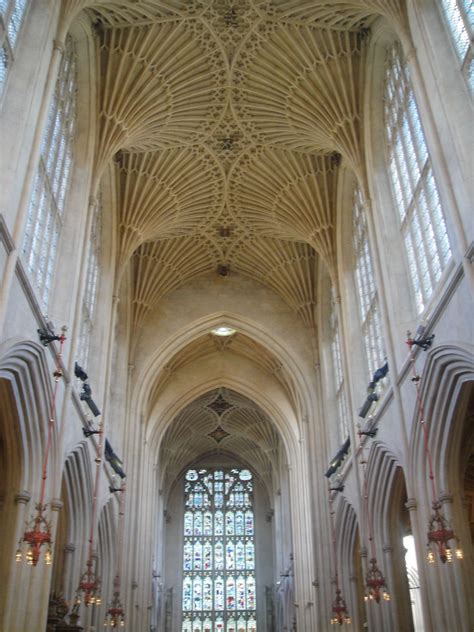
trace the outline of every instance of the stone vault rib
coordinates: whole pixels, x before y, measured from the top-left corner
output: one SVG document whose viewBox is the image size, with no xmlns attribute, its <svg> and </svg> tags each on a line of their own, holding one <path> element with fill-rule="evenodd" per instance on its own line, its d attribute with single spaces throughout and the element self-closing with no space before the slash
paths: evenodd
<svg viewBox="0 0 474 632">
<path fill-rule="evenodd" d="M 213 258 L 203 241 L 192 237 L 181 237 L 144 244 L 133 254 L 133 301 L 134 325 L 135 331 L 141 324 L 148 311 L 155 306 L 159 299 L 166 294 L 176 289 L 191 279 L 212 270 L 214 266 Z"/>
<path fill-rule="evenodd" d="M 123 154 L 119 164 L 120 185 L 120 216 L 119 220 L 120 242 L 120 250 L 119 259 L 123 265 L 142 242 L 162 238 L 168 238 L 196 232 L 219 214 L 222 208 L 224 183 L 222 171 L 210 153 L 201 147 L 171 149 L 163 152 L 149 152 L 138 154 Z"/>
<path fill-rule="evenodd" d="M 101 51 L 102 82 L 100 116 L 101 129 L 98 159 L 99 170 L 120 149 L 147 150 L 189 145 L 208 136 L 215 126 L 223 112 L 224 106 L 223 92 L 226 81 L 225 61 L 204 23 L 192 21 L 167 22 L 123 29 L 105 29 L 102 40 Z"/>
<path fill-rule="evenodd" d="M 229 198 L 231 211 L 258 234 L 278 238 L 306 242 L 314 248 L 330 268 L 334 265 L 335 257 L 334 230 L 334 216 L 336 205 L 337 160 L 332 155 L 318 156 L 267 148 L 246 154 L 240 161 L 232 173 Z"/>
<path fill-rule="evenodd" d="M 314 250 L 307 243 L 290 242 L 274 239 L 262 239 L 246 240 L 242 245 L 231 252 L 229 259 L 232 268 L 260 281 L 274 290 L 301 316 L 307 327 L 314 327 L 315 287 L 315 266 L 316 258 Z"/>
<path fill-rule="evenodd" d="M 337 151 L 347 158 L 354 168 L 360 165 L 359 75 L 363 36 L 358 33 L 289 25 L 262 24 L 244 43 L 234 65 L 232 80 L 233 84 L 232 103 L 242 128 L 258 143 L 267 143 L 297 150 L 312 151 Z"/>
<path fill-rule="evenodd" d="M 400 0 L 267 0 L 254 0 L 254 5 L 261 16 L 265 18 L 276 18 L 282 21 L 308 25 L 313 24 L 326 28 L 346 30 L 359 28 L 361 23 L 374 18 L 374 16 L 380 15 L 385 17 L 395 24 L 404 24 L 404 16 Z"/>
</svg>

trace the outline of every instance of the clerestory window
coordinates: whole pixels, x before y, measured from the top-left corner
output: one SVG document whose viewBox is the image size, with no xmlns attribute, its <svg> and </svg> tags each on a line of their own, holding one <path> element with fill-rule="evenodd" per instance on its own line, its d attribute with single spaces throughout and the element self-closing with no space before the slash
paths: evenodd
<svg viewBox="0 0 474 632">
<path fill-rule="evenodd" d="M 473 40 L 474 8 L 472 0 L 441 0 L 441 7 L 450 32 L 456 53 L 460 63 L 461 71 L 469 86 L 471 93 L 474 93 L 474 47 Z"/>
<path fill-rule="evenodd" d="M 0 0 L 0 41 L 1 45 L 0 52 L 0 100 L 3 95 L 6 85 L 9 72 L 13 63 L 15 50 L 19 35 L 24 19 L 28 5 L 28 0 Z"/>
<path fill-rule="evenodd" d="M 446 225 L 416 102 L 410 80 L 408 69 L 403 60 L 399 44 L 395 44 L 388 52 L 385 80 L 384 111 L 389 173 L 394 199 L 398 212 L 416 307 L 418 315 L 423 312 L 451 256 L 451 252 Z"/>
<path fill-rule="evenodd" d="M 49 110 L 46 126 L 42 137 L 41 152 L 29 207 L 23 246 L 23 251 L 30 276 L 34 283 L 43 309 L 47 309 L 51 291 L 59 238 L 63 222 L 65 203 L 70 180 L 73 155 L 73 145 L 76 121 L 76 51 L 73 39 L 68 35 L 59 69 L 58 77 Z"/>
<path fill-rule="evenodd" d="M 380 366 L 384 365 L 384 345 L 379 300 L 374 275 L 373 265 L 368 233 L 367 222 L 363 198 L 360 189 L 356 187 L 353 194 L 352 223 L 355 283 L 356 283 L 360 319 L 368 368 L 371 377 Z"/>
<path fill-rule="evenodd" d="M 185 474 L 184 494 L 185 498 L 183 564 L 182 620 L 182 632 L 256 632 L 256 597 L 254 521 L 253 502 L 253 475 L 249 470 L 243 469 L 222 470 L 192 469 Z"/>
</svg>

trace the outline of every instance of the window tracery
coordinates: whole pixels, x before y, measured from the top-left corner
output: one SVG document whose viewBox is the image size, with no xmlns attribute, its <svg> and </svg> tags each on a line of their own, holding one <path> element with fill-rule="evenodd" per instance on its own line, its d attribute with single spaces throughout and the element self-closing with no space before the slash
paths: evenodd
<svg viewBox="0 0 474 632">
<path fill-rule="evenodd" d="M 243 469 L 222 470 L 190 469 L 185 476 L 185 495 L 182 610 L 183 614 L 182 632 L 256 632 L 256 602 L 253 491 L 253 477 L 250 471 Z"/>
<path fill-rule="evenodd" d="M 0 0 L 0 41 L 1 45 L 0 50 L 0 97 L 3 95 L 5 88 L 9 72 L 14 59 L 14 53 L 19 35 L 24 19 L 28 5 L 28 0 Z"/>
<path fill-rule="evenodd" d="M 47 121 L 42 139 L 39 162 L 28 212 L 23 248 L 28 270 L 38 291 L 43 309 L 47 308 L 51 289 L 60 232 L 62 227 L 65 202 L 69 184 L 73 157 L 73 144 L 76 120 L 76 51 L 73 39 L 69 35 L 66 40 L 64 53 L 61 60 L 55 89 L 49 109 Z"/>
<path fill-rule="evenodd" d="M 396 44 L 388 51 L 385 81 L 384 111 L 389 173 L 394 200 L 398 211 L 415 301 L 418 315 L 423 312 L 445 267 L 451 256 L 451 251 L 445 221 L 419 114 L 407 67 L 402 59 L 400 46 Z"/>
<path fill-rule="evenodd" d="M 377 369 L 384 363 L 384 348 L 379 300 L 374 276 L 373 265 L 368 233 L 366 216 L 362 194 L 357 186 L 354 191 L 352 212 L 353 232 L 353 249 L 355 260 L 354 272 L 358 298 L 359 312 L 369 373 L 373 375 Z"/>
<path fill-rule="evenodd" d="M 448 25 L 456 53 L 459 59 L 462 73 L 467 81 L 472 94 L 474 90 L 474 61 L 473 38 L 474 9 L 472 0 L 441 0 L 441 4 L 445 19 Z"/>
</svg>

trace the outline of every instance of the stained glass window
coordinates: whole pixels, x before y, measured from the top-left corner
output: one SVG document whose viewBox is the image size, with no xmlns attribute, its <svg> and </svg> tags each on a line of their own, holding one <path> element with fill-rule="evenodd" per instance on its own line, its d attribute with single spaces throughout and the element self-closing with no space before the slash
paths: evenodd
<svg viewBox="0 0 474 632">
<path fill-rule="evenodd" d="M 184 486 L 185 498 L 183 561 L 182 632 L 256 632 L 256 601 L 253 493 L 253 477 L 251 471 L 244 469 L 220 470 L 190 470 L 186 473 Z"/>
<path fill-rule="evenodd" d="M 420 118 L 407 67 L 402 57 L 400 46 L 396 44 L 388 51 L 385 84 L 384 111 L 386 136 L 388 153 L 388 171 L 391 182 L 394 200 L 398 211 L 415 301 L 418 313 L 423 312 L 451 256 L 451 251 L 445 221 Z"/>
<path fill-rule="evenodd" d="M 24 19 L 28 5 L 28 0 L 0 0 L 0 95 L 0 99 L 4 92 L 9 71 L 12 65 L 14 57 L 14 53 L 19 35 Z"/>
<path fill-rule="evenodd" d="M 361 190 L 356 186 L 354 193 L 352 214 L 353 220 L 353 243 L 355 262 L 355 279 L 358 295 L 359 311 L 370 378 L 376 370 L 384 364 L 384 345 L 378 295 L 374 275 L 372 258 L 369 240 L 366 215 Z M 382 388 L 382 380 L 379 384 L 379 389 Z"/>
<path fill-rule="evenodd" d="M 74 40 L 68 35 L 65 45 L 54 93 L 50 104 L 47 121 L 43 134 L 41 146 L 41 153 L 30 202 L 23 245 L 23 251 L 29 273 L 39 293 L 42 308 L 46 311 L 51 291 L 60 232 L 62 227 L 66 200 L 70 179 L 73 156 L 73 145 L 76 123 L 76 53 Z"/>
<path fill-rule="evenodd" d="M 441 4 L 444 15 L 449 28 L 454 46 L 461 65 L 461 71 L 466 78 L 472 94 L 474 91 L 474 46 L 473 42 L 474 28 L 474 9 L 472 0 L 441 0 Z"/>
</svg>

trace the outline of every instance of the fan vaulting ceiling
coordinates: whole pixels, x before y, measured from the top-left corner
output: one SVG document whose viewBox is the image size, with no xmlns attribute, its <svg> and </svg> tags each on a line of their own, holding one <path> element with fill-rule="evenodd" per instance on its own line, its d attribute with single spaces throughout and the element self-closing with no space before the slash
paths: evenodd
<svg viewBox="0 0 474 632">
<path fill-rule="evenodd" d="M 114 159 L 120 183 L 118 266 L 132 265 L 134 324 L 139 327 L 147 314 L 163 296 L 201 274 L 244 274 L 274 289 L 310 328 L 314 323 L 316 261 L 322 261 L 332 273 L 335 263 L 335 213 L 336 181 L 341 162 L 362 173 L 361 94 L 363 57 L 368 25 L 380 14 L 402 27 L 404 16 L 397 0 L 72 0 L 65 4 L 70 19 L 85 9 L 94 21 L 100 44 L 100 135 L 96 166 L 99 173 Z"/>
</svg>

